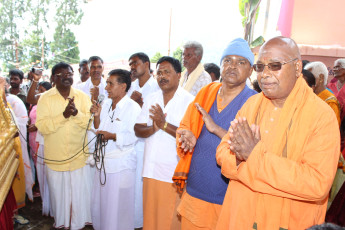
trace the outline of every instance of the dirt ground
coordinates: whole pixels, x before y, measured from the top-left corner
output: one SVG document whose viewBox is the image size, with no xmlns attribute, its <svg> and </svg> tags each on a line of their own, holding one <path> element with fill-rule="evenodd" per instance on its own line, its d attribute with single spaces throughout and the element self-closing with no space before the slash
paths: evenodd
<svg viewBox="0 0 345 230">
<path fill-rule="evenodd" d="M 26 225 L 20 225 L 16 223 L 15 222 L 14 229 L 17 230 L 49 230 L 53 229 L 54 220 L 52 217 L 42 216 L 42 206 L 41 197 L 36 197 L 38 198 L 34 198 L 34 202 L 32 202 L 28 200 L 26 202 L 26 206 L 20 209 L 19 210 L 19 214 L 26 218 L 30 221 L 30 223 Z M 93 230 L 92 226 L 88 226 L 83 229 L 87 230 Z"/>
</svg>

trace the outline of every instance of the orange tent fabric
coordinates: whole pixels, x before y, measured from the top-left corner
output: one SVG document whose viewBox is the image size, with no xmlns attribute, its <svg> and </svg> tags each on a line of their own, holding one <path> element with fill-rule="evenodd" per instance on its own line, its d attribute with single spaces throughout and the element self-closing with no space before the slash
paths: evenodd
<svg viewBox="0 0 345 230">
<path fill-rule="evenodd" d="M 222 168 L 222 172 L 230 181 L 218 223 L 217 230 L 232 229 L 305 229 L 313 225 L 323 223 L 327 206 L 328 193 L 333 181 L 339 157 L 340 139 L 337 120 L 332 109 L 319 98 L 313 92 L 306 84 L 302 77 L 299 77 L 293 89 L 281 109 L 275 108 L 271 101 L 261 93 L 250 98 L 238 113 L 237 117 L 246 117 L 250 126 L 255 123 L 260 126 L 261 139 L 255 147 L 246 161 L 237 166 L 235 154 L 230 151 L 228 142 L 229 133 L 223 138 L 217 150 L 217 162 Z M 276 111 L 279 113 L 276 120 L 272 119 Z"/>
</svg>

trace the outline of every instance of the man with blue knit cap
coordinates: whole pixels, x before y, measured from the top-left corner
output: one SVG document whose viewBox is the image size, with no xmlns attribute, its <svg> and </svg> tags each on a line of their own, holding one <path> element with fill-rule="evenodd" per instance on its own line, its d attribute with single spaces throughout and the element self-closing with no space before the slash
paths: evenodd
<svg viewBox="0 0 345 230">
<path fill-rule="evenodd" d="M 257 93 L 246 86 L 246 80 L 251 76 L 254 56 L 245 40 L 238 38 L 231 42 L 224 51 L 220 59 L 221 67 L 221 76 L 223 81 L 220 83 L 211 83 L 200 90 L 195 99 L 189 106 L 183 118 L 177 131 L 177 151 L 180 157 L 180 160 L 175 170 L 173 180 L 181 191 L 187 186 L 177 211 L 181 216 L 182 229 L 190 230 L 197 229 L 215 229 L 226 191 L 229 181 L 221 173 L 221 169 L 217 164 L 215 156 L 217 147 L 229 128 L 230 122 L 234 119 L 237 112 L 247 100 L 250 97 Z"/>
</svg>

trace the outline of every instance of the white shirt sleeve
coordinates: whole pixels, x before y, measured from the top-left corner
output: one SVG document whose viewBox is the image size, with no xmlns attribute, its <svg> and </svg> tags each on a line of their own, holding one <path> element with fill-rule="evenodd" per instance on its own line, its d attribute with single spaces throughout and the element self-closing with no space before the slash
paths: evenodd
<svg viewBox="0 0 345 230">
<path fill-rule="evenodd" d="M 143 124 L 148 124 L 149 120 L 149 109 L 151 106 L 150 100 L 150 96 L 148 96 L 145 100 L 144 98 L 144 102 L 142 107 L 141 112 L 137 118 L 136 123 Z"/>
</svg>

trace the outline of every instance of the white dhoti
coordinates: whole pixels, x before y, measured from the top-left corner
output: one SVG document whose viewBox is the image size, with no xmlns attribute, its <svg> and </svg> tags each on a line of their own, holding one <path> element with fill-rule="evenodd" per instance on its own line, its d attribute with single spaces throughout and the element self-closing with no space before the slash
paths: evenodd
<svg viewBox="0 0 345 230">
<path fill-rule="evenodd" d="M 99 230 L 134 230 L 134 206 L 135 202 L 134 197 L 136 173 L 136 165 L 137 159 L 135 149 L 135 145 L 137 141 L 134 131 L 135 120 L 141 109 L 139 105 L 127 96 L 124 96 L 116 105 L 114 110 L 112 99 L 105 100 L 100 116 L 101 121 L 98 130 L 101 130 L 116 134 L 116 140 L 108 140 L 104 150 L 104 158 L 101 157 L 96 163 L 97 168 L 102 170 L 96 172 L 93 185 L 92 194 L 92 220 L 94 229 Z M 109 116 L 110 112 L 113 115 Z M 102 185 L 103 181 L 106 184 Z"/>
<path fill-rule="evenodd" d="M 37 175 L 42 203 L 42 215 L 44 215 L 49 216 L 50 210 L 50 202 L 49 189 L 47 181 L 46 170 L 46 166 L 43 159 L 41 158 L 44 158 L 44 145 L 40 144 L 37 151 L 37 162 L 36 167 L 37 171 Z"/>
<path fill-rule="evenodd" d="M 92 194 L 92 216 L 93 226 L 95 230 L 134 230 L 134 198 L 135 176 L 135 170 L 129 169 L 116 173 L 106 173 L 106 181 L 105 185 L 101 185 L 100 180 L 100 171 L 97 169 L 94 179 L 94 184 Z M 105 178 L 102 175 L 102 180 Z"/>
<path fill-rule="evenodd" d="M 38 144 L 37 153 L 37 162 L 36 167 L 37 171 L 37 175 L 39 186 L 42 203 L 42 215 L 44 215 L 49 216 L 52 212 L 51 213 L 50 201 L 49 190 L 46 173 L 46 165 L 44 161 L 44 139 L 41 133 L 38 130 L 36 137 L 36 144 Z"/>
<path fill-rule="evenodd" d="M 63 172 L 51 170 L 50 168 L 46 167 L 48 185 L 50 193 L 50 202 L 52 214 L 55 220 L 54 228 L 59 228 L 82 229 L 87 224 L 91 224 L 91 216 L 90 199 L 91 193 L 89 183 L 90 173 L 90 169 L 87 165 L 81 168 L 73 171 L 63 171 Z"/>
<path fill-rule="evenodd" d="M 143 183 L 142 172 L 143 168 L 144 148 L 145 143 L 143 140 L 139 140 L 135 147 L 137 159 L 136 170 L 135 192 L 135 228 L 139 228 L 143 227 Z"/>
</svg>

